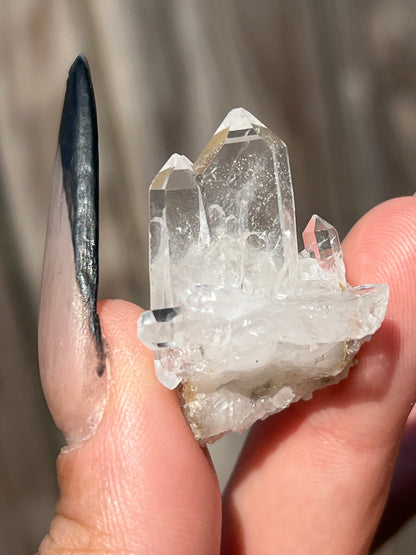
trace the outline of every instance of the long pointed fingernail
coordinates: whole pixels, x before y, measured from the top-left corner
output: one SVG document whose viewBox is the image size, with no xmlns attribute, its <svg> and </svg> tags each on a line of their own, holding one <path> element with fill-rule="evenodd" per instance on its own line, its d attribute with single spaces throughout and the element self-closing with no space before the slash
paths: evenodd
<svg viewBox="0 0 416 555">
<path fill-rule="evenodd" d="M 102 416 L 107 395 L 107 367 L 104 343 L 96 308 L 98 280 L 98 137 L 94 94 L 87 61 L 83 56 L 77 56 L 69 72 L 62 116 L 49 211 L 43 270 L 39 319 L 39 360 L 42 384 L 48 406 L 57 426 L 63 433 L 69 445 L 78 444 L 93 434 Z"/>
</svg>

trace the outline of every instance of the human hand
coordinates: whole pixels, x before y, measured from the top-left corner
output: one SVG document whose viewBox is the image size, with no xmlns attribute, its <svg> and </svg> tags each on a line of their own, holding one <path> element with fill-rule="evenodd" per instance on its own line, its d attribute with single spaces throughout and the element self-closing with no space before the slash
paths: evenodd
<svg viewBox="0 0 416 555">
<path fill-rule="evenodd" d="M 181 413 L 176 394 L 159 384 L 154 374 L 152 354 L 136 339 L 136 321 L 142 309 L 122 301 L 103 301 L 99 308 L 102 329 L 109 347 L 111 370 L 111 386 L 103 417 L 93 436 L 81 445 L 59 455 L 57 467 L 61 495 L 48 533 L 40 546 L 39 553 L 167 553 L 171 554 L 250 553 L 260 554 L 277 553 L 346 554 L 364 553 L 369 549 L 384 507 L 404 426 L 416 398 L 416 341 L 416 197 L 394 199 L 377 207 L 360 220 L 344 241 L 343 250 L 350 284 L 386 282 L 390 284 L 390 299 L 385 321 L 370 343 L 364 345 L 358 355 L 359 363 L 341 383 L 316 392 L 312 400 L 295 404 L 286 410 L 253 427 L 224 496 L 222 511 L 218 482 L 207 452 L 198 446 Z M 416 485 L 416 471 L 408 472 L 408 490 Z"/>
</svg>

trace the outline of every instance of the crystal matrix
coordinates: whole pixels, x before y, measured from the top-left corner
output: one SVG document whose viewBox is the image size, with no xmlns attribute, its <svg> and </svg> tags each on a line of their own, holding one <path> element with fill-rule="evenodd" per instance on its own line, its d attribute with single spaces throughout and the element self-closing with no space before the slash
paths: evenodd
<svg viewBox="0 0 416 555">
<path fill-rule="evenodd" d="M 197 439 L 202 443 L 212 441 L 228 431 L 243 431 L 255 421 L 285 408 L 295 401 L 310 398 L 314 390 L 339 381 L 345 377 L 361 344 L 378 329 L 384 317 L 388 298 L 388 285 L 367 285 L 353 288 L 346 283 L 341 247 L 336 229 L 318 216 L 312 217 L 303 234 L 304 250 L 298 254 L 293 194 L 286 145 L 259 121 L 241 107 L 229 113 L 193 166 L 185 156 L 173 155 L 155 178 L 150 189 L 150 250 L 151 310 L 143 314 L 138 323 L 138 335 L 145 344 L 155 351 L 155 366 L 158 379 L 171 389 L 178 387 L 184 413 Z"/>
</svg>

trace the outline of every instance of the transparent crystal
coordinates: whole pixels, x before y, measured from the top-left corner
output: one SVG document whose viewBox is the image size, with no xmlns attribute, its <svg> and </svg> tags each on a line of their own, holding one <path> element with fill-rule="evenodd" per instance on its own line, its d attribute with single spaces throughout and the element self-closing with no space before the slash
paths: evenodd
<svg viewBox="0 0 416 555">
<path fill-rule="evenodd" d="M 313 391 L 339 381 L 346 376 L 362 343 L 378 329 L 384 317 L 388 298 L 388 286 L 383 284 L 354 287 L 347 285 L 340 241 L 335 228 L 317 216 L 312 217 L 303 234 L 305 250 L 298 254 L 293 194 L 286 145 L 251 114 L 240 108 L 229 113 L 193 166 L 187 158 L 173 154 L 150 186 L 150 250 L 151 310 L 144 313 L 138 321 L 138 336 L 155 354 L 155 368 L 159 380 L 171 389 L 178 387 L 184 413 L 197 439 L 202 443 L 213 441 L 227 431 L 242 431 L 258 419 L 282 410 L 297 400 L 311 398 Z"/>
<path fill-rule="evenodd" d="M 286 145 L 259 121 L 240 107 L 229 113 L 195 163 L 194 168 L 195 180 L 199 188 L 205 209 L 210 241 L 216 243 L 215 253 L 219 254 L 225 263 L 216 267 L 216 271 L 210 275 L 212 285 L 219 284 L 240 288 L 249 292 L 269 295 L 282 283 L 288 285 L 288 274 L 294 270 L 297 256 L 297 243 L 293 192 Z M 274 278 L 268 281 L 263 274 L 270 272 Z M 205 276 L 201 282 L 207 283 Z"/>
<path fill-rule="evenodd" d="M 177 272 L 172 272 L 173 268 L 194 241 L 198 239 L 200 225 L 198 216 L 199 198 L 199 192 L 193 178 L 192 163 L 184 156 L 173 154 L 162 168 L 151 184 L 149 193 L 150 197 L 150 268 L 151 290 L 151 308 L 160 308 L 171 306 L 175 301 L 175 293 L 182 286 L 177 281 Z M 170 259 L 173 264 L 166 264 Z"/>
<path fill-rule="evenodd" d="M 313 215 L 305 228 L 302 235 L 305 249 L 311 257 L 316 259 L 321 267 L 331 273 L 336 274 L 341 282 L 345 283 L 345 269 L 339 237 L 336 228 L 317 215 Z"/>
</svg>

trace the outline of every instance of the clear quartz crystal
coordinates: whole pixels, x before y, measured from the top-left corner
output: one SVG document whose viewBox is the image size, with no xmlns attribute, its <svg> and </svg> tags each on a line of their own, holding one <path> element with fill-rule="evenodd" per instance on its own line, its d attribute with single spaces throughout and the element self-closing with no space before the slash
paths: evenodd
<svg viewBox="0 0 416 555">
<path fill-rule="evenodd" d="M 178 388 L 184 413 L 197 439 L 202 443 L 213 441 L 228 431 L 243 431 L 257 420 L 284 409 L 297 400 L 311 398 L 313 391 L 337 382 L 346 377 L 361 344 L 378 329 L 384 317 L 388 299 L 388 286 L 384 284 L 353 287 L 347 285 L 340 241 L 335 228 L 317 215 L 312 217 L 303 234 L 304 250 L 298 254 L 293 193 L 286 145 L 247 111 L 239 107 L 229 113 L 193 166 L 185 156 L 172 155 L 150 186 L 150 254 L 151 310 L 144 313 L 138 321 L 138 337 L 154 352 L 157 377 L 168 389 Z"/>
<path fill-rule="evenodd" d="M 323 269 L 327 270 L 329 274 L 334 274 L 338 276 L 339 280 L 343 283 L 345 282 L 345 268 L 343 260 L 342 251 L 338 234 L 335 228 L 323 219 L 316 215 L 313 215 L 302 234 L 305 249 L 308 253 L 310 257 L 315 258 Z"/>
</svg>

